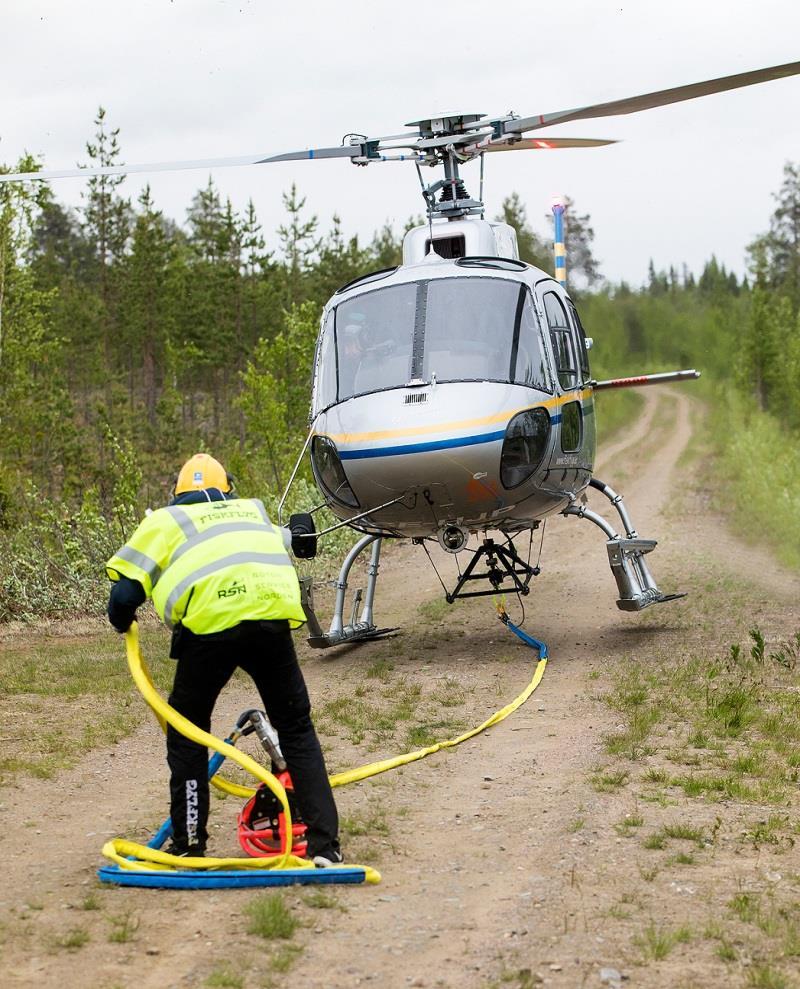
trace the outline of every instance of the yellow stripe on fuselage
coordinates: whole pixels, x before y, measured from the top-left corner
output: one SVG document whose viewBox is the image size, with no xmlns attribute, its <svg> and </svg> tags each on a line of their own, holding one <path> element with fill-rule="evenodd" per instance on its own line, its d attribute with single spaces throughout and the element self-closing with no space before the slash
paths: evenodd
<svg viewBox="0 0 800 989">
<path fill-rule="evenodd" d="M 583 390 L 552 398 L 516 409 L 489 416 L 430 425 L 420 426 L 413 429 L 399 428 L 360 433 L 324 434 L 338 444 L 416 436 L 459 430 L 506 421 L 521 412 L 534 407 L 556 408 L 570 401 L 581 400 L 592 396 L 594 389 L 588 388 Z"/>
</svg>

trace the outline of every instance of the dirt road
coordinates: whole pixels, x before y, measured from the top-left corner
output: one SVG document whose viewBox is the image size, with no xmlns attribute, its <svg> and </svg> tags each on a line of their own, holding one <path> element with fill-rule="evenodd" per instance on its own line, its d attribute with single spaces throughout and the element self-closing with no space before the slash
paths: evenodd
<svg viewBox="0 0 800 989">
<path fill-rule="evenodd" d="M 642 765 L 623 766 L 611 784 L 607 740 L 621 716 L 602 700 L 613 672 L 632 659 L 658 661 L 678 650 L 716 657 L 758 620 L 777 638 L 796 627 L 800 579 L 779 570 L 769 556 L 731 536 L 705 489 L 706 455 L 686 456 L 699 406 L 683 392 L 651 392 L 636 427 L 602 454 L 598 475 L 623 493 L 640 533 L 662 541 L 651 562 L 663 591 L 686 590 L 693 597 L 633 616 L 618 611 L 602 535 L 586 522 L 558 517 L 546 525 L 541 574 L 526 605 L 526 629 L 549 643 L 552 659 L 544 683 L 526 706 L 501 725 L 456 750 L 338 792 L 347 858 L 376 865 L 384 876 L 380 886 L 344 888 L 322 898 L 303 890 L 288 890 L 284 900 L 302 924 L 289 949 L 247 933 L 246 905 L 260 894 L 234 891 L 178 893 L 97 888 L 93 875 L 106 835 L 145 839 L 164 814 L 166 786 L 160 732 L 151 722 L 113 749 L 96 750 L 55 781 L 27 780 L 3 791 L 0 821 L 3 985 L 76 987 L 300 986 L 559 987 L 618 985 L 656 987 L 753 985 L 754 960 L 743 949 L 726 960 L 709 928 L 739 891 L 784 888 L 795 896 L 800 868 L 792 842 L 765 849 L 735 840 L 745 823 L 769 816 L 769 808 L 735 801 L 698 801 L 673 791 L 649 801 Z M 430 735 L 442 738 L 478 722 L 517 693 L 528 680 L 535 657 L 496 621 L 490 598 L 439 608 L 440 585 L 420 551 L 400 546 L 387 554 L 379 584 L 378 621 L 405 629 L 393 640 L 322 654 L 304 649 L 304 663 L 331 771 L 414 747 Z M 715 837 L 683 861 L 629 840 L 630 829 L 690 820 Z M 235 800 L 212 801 L 212 851 L 234 853 Z M 219 705 L 216 727 L 222 734 L 251 699 L 243 681 L 234 683 Z M 683 933 L 664 953 L 646 947 L 656 933 L 681 926 Z"/>
</svg>

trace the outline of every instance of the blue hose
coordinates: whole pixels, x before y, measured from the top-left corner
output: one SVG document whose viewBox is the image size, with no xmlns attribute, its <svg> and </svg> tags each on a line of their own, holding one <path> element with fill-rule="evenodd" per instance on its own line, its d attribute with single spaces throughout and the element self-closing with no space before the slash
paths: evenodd
<svg viewBox="0 0 800 989">
<path fill-rule="evenodd" d="M 97 876 L 101 882 L 124 886 L 176 889 L 198 889 L 245 888 L 307 884 L 325 885 L 330 884 L 361 884 L 365 882 L 365 870 L 358 867 L 351 867 L 287 869 L 222 870 L 202 872 L 190 870 L 161 871 L 157 870 L 137 871 L 122 869 L 114 865 L 98 868 Z"/>
<path fill-rule="evenodd" d="M 509 620 L 505 620 L 504 624 L 527 645 L 537 649 L 540 659 L 548 659 L 548 648 L 546 643 L 531 636 L 520 628 L 516 626 Z"/>
<path fill-rule="evenodd" d="M 295 869 L 219 870 L 202 872 L 197 870 L 151 871 L 133 871 L 111 865 L 98 868 L 97 875 L 101 882 L 122 886 L 155 888 L 190 889 L 249 888 L 298 885 L 360 884 L 365 882 L 365 870 L 357 867 L 315 868 Z M 146 845 L 159 850 L 172 835 L 172 822 L 169 816 Z M 225 761 L 226 756 L 216 751 L 209 759 L 208 774 L 209 780 L 215 775 Z M 235 745 L 234 739 L 229 735 L 224 742 Z"/>
</svg>

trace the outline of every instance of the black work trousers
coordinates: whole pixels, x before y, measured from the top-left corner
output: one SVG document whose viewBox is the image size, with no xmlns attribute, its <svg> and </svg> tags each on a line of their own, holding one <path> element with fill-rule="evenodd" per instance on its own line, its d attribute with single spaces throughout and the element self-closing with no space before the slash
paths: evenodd
<svg viewBox="0 0 800 989">
<path fill-rule="evenodd" d="M 238 666 L 248 673 L 254 682 L 270 722 L 277 731 L 301 813 L 306 824 L 309 856 L 338 847 L 338 817 L 320 745 L 311 720 L 308 692 L 294 650 L 288 622 L 248 621 L 219 633 L 196 635 L 183 628 L 173 640 L 172 655 L 178 662 L 169 704 L 202 730 L 209 731 L 214 703 Z M 205 849 L 209 808 L 208 751 L 168 726 L 167 757 L 170 770 L 171 814 L 174 840 L 177 847 L 196 846 Z"/>
</svg>

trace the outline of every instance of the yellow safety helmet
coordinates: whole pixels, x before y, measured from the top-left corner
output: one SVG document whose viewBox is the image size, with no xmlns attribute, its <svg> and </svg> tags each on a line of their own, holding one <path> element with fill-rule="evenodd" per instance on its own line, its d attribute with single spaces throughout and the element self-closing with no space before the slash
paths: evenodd
<svg viewBox="0 0 800 989">
<path fill-rule="evenodd" d="M 216 459 L 208 454 L 200 453 L 193 456 L 183 465 L 177 477 L 174 488 L 174 494 L 178 495 L 189 491 L 216 488 L 225 493 L 231 492 L 233 479 Z"/>
</svg>

